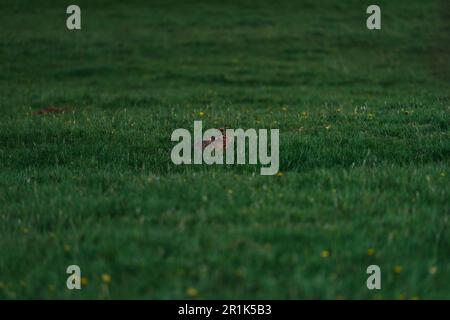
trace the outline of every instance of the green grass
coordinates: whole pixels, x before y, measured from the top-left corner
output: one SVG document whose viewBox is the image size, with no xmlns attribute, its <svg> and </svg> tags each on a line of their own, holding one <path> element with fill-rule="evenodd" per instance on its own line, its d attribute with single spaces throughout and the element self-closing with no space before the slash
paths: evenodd
<svg viewBox="0 0 450 320">
<path fill-rule="evenodd" d="M 0 298 L 163 298 L 232 298 L 347 299 L 450 298 L 450 239 L 449 232 L 450 166 L 450 10 L 446 1 L 377 1 L 382 9 L 382 31 L 368 31 L 365 25 L 367 1 L 283 1 L 276 5 L 269 1 L 151 1 L 76 1 L 82 9 L 82 31 L 70 32 L 65 28 L 65 9 L 71 2 L 3 0 L 0 7 Z M 280 176 L 260 176 L 258 166 L 174 166 L 170 159 L 170 135 L 175 128 L 193 128 L 193 121 L 202 119 L 205 127 L 280 128 Z M 66 290 L 66 267 L 77 263 L 88 281 L 81 291 Z M 366 268 L 373 263 L 382 267 L 382 290 L 368 291 Z M 51 105 L 70 108 L 72 112 L 60 115 L 37 116 L 32 112 Z M 111 283 L 102 283 L 101 274 L 111 275 Z M 392 271 L 401 265 L 402 273 Z"/>
</svg>

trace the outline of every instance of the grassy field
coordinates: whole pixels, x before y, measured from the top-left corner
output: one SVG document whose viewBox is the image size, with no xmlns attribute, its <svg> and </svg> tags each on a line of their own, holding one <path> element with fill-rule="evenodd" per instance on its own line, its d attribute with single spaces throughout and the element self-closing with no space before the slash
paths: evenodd
<svg viewBox="0 0 450 320">
<path fill-rule="evenodd" d="M 450 167 L 450 7 L 446 1 L 378 0 L 382 10 L 382 31 L 369 31 L 366 27 L 366 9 L 373 1 L 254 1 L 48 1 L 2 0 L 0 10 L 0 298 L 102 298 L 181 299 L 185 298 L 350 299 L 450 299 Z M 258 166 L 175 166 L 170 159 L 172 131 L 177 128 L 193 129 L 193 120 L 203 120 L 204 127 L 255 128 L 280 128 L 280 172 L 278 176 L 260 176 Z M 82 31 L 69 31 L 66 27 L 66 7 L 74 2 L 82 8 Z M 83 289 L 70 291 L 66 287 L 66 267 L 72 264 L 81 266 Z M 368 291 L 366 268 L 373 263 L 381 266 L 382 290 Z M 35 115 L 34 111 L 51 106 L 69 109 L 65 114 Z"/>
</svg>

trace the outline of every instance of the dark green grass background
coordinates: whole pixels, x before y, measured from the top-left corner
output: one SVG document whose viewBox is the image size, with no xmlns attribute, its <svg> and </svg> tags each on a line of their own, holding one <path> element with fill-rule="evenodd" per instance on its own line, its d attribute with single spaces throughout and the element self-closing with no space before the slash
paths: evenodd
<svg viewBox="0 0 450 320">
<path fill-rule="evenodd" d="M 291 298 L 368 298 L 450 298 L 449 178 L 450 138 L 450 6 L 447 1 L 375 1 L 382 9 L 382 31 L 369 31 L 366 27 L 366 9 L 373 1 L 144 1 L 0 1 L 0 298 Z M 194 120 L 202 119 L 205 127 L 280 128 L 281 176 L 260 176 L 257 166 L 174 166 L 170 159 L 170 133 L 178 127 L 192 129 Z M 82 290 L 66 290 L 66 267 L 72 264 L 80 265 L 85 284 Z M 76 2 L 82 9 L 82 31 L 66 30 L 66 6 Z M 382 267 L 382 290 L 369 291 L 366 287 L 366 268 L 373 263 Z M 73 111 L 62 115 L 36 116 L 32 112 L 48 106 L 66 107 Z"/>
</svg>

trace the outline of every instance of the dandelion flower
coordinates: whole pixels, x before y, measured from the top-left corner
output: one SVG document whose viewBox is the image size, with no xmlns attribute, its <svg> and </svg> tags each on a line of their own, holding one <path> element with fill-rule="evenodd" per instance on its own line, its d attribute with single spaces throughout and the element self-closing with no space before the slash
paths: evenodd
<svg viewBox="0 0 450 320">
<path fill-rule="evenodd" d="M 395 265 L 393 272 L 394 270 L 394 273 L 398 274 L 402 273 L 403 269 L 403 267 L 399 265 L 397 265 L 396 267 Z"/>
<path fill-rule="evenodd" d="M 79 280 L 81 280 L 81 284 L 84 286 L 88 284 L 88 278 L 84 276 Z"/>
<path fill-rule="evenodd" d="M 205 113 L 203 112 L 199 112 L 199 116 L 202 117 L 203 117 Z"/>
<path fill-rule="evenodd" d="M 374 256 L 375 254 L 375 249 L 371 248 L 370 247 L 367 251 L 367 255 L 370 256 Z"/>
<path fill-rule="evenodd" d="M 186 294 L 190 297 L 194 297 L 198 296 L 198 292 L 197 289 L 191 287 L 186 290 Z"/>
<path fill-rule="evenodd" d="M 111 276 L 108 274 L 102 274 L 101 276 L 101 280 L 105 283 L 107 284 L 111 282 Z"/>
<path fill-rule="evenodd" d="M 323 250 L 320 255 L 321 255 L 322 258 L 326 258 L 330 257 L 331 254 L 329 250 Z"/>
</svg>

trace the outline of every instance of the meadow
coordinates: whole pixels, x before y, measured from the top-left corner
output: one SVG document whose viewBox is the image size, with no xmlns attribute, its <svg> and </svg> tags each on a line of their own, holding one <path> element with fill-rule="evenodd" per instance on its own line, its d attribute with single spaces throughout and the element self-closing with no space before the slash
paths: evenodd
<svg viewBox="0 0 450 320">
<path fill-rule="evenodd" d="M 0 298 L 5 299 L 317 299 L 450 299 L 450 129 L 450 8 L 448 1 L 378 0 L 382 13 L 382 30 L 370 31 L 366 27 L 368 1 L 248 1 L 119 1 L 79 0 L 83 29 L 69 32 L 66 27 L 68 1 L 2 0 L 0 10 Z M 194 120 L 202 120 L 205 127 L 280 129 L 280 174 L 261 177 L 258 165 L 174 165 L 170 160 L 172 130 L 192 127 Z M 82 290 L 66 289 L 66 267 L 73 264 L 81 266 Z M 381 266 L 382 290 L 368 290 L 366 268 L 373 264 Z M 63 108 L 65 113 L 36 114 L 38 110 L 50 107 Z"/>
</svg>

